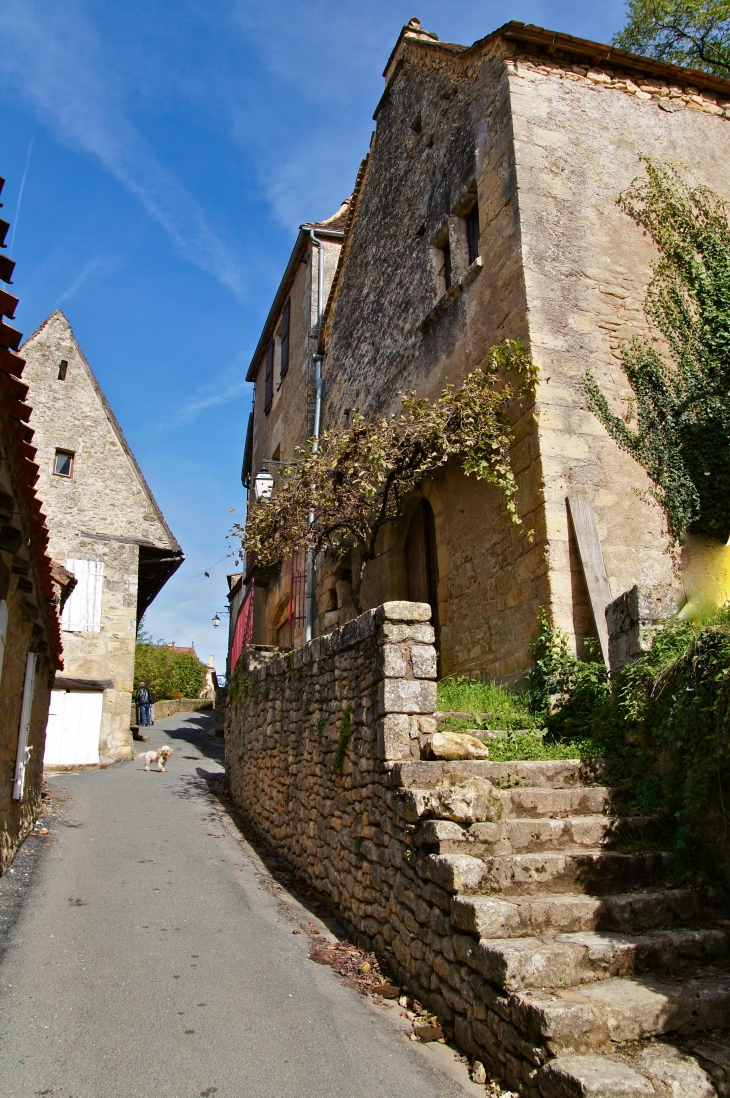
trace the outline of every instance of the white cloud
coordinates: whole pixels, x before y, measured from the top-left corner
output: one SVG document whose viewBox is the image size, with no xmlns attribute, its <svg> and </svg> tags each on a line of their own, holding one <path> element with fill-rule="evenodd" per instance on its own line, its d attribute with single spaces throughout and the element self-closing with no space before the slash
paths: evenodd
<svg viewBox="0 0 730 1098">
<path fill-rule="evenodd" d="M 93 257 L 85 263 L 81 270 L 66 289 L 57 297 L 57 305 L 60 306 L 74 296 L 83 286 L 96 277 L 102 278 L 116 270 L 122 264 L 120 259 L 99 254 Z"/>
<path fill-rule="evenodd" d="M 170 427 L 191 423 L 204 411 L 215 406 L 226 405 L 250 392 L 248 384 L 244 380 L 248 362 L 242 353 L 238 353 L 230 364 L 208 380 L 186 402 L 173 412 L 168 422 Z"/>
<path fill-rule="evenodd" d="M 20 91 L 44 125 L 48 126 L 58 139 L 97 158 L 138 200 L 153 220 L 163 227 L 179 254 L 223 283 L 238 300 L 245 299 L 246 289 L 238 259 L 209 223 L 200 205 L 158 158 L 130 120 L 124 108 L 124 89 L 116 86 L 105 64 L 94 31 L 79 4 L 57 2 L 53 19 L 51 6 L 42 0 L 3 0 L 0 16 L 0 37 L 4 41 L 0 61 L 0 74 Z"/>
</svg>

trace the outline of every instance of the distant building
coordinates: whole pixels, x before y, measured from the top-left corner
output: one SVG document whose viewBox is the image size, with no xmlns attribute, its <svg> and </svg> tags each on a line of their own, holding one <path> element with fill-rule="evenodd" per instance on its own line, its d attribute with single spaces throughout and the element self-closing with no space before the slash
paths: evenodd
<svg viewBox="0 0 730 1098">
<path fill-rule="evenodd" d="M 6 870 L 40 811 L 44 744 L 51 686 L 55 671 L 60 668 L 62 647 L 58 614 L 75 581 L 65 569 L 51 561 L 48 551 L 48 534 L 36 488 L 39 473 L 34 447 L 38 443 L 29 424 L 31 415 L 26 384 L 18 379 L 24 374 L 24 360 L 16 353 L 22 335 L 2 319 L 14 317 L 18 299 L 0 288 L 0 875 Z M 0 252 L 0 282 L 10 283 L 14 262 Z M 4 246 L 8 223 L 0 220 L 0 247 Z"/>
<path fill-rule="evenodd" d="M 137 626 L 142 616 L 184 557 L 154 498 L 64 314 L 57 310 L 22 347 L 27 360 L 25 377 L 30 387 L 39 474 L 38 489 L 47 517 L 52 553 L 78 580 L 62 614 L 64 673 L 54 681 L 45 760 L 47 765 L 90 765 L 127 757 L 131 754 L 130 712 Z"/>
</svg>

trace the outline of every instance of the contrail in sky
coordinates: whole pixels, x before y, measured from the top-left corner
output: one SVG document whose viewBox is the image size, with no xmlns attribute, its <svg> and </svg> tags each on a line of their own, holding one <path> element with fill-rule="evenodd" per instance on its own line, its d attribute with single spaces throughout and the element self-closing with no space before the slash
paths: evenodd
<svg viewBox="0 0 730 1098">
<path fill-rule="evenodd" d="M 33 147 L 35 138 L 35 132 L 31 138 L 28 150 L 24 171 L 21 180 L 13 223 L 12 232 L 9 248 L 11 255 L 13 251 L 15 238 L 19 216 L 20 207 L 27 176 Z"/>
</svg>

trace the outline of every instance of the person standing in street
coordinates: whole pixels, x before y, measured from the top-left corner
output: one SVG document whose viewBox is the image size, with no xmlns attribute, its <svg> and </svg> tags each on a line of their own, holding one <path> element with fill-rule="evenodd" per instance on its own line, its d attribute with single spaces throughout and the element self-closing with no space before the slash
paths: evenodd
<svg viewBox="0 0 730 1098">
<path fill-rule="evenodd" d="M 146 727 L 151 725 L 150 712 L 151 706 L 154 700 L 151 692 L 144 682 L 140 682 L 136 695 L 136 700 L 139 711 L 139 725 Z"/>
</svg>

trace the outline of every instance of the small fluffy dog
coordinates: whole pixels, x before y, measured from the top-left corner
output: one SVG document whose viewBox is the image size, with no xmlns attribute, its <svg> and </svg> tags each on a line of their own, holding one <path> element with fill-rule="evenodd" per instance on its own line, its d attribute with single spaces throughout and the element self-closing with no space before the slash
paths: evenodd
<svg viewBox="0 0 730 1098">
<path fill-rule="evenodd" d="M 169 746 L 165 745 L 156 751 L 151 751 L 135 755 L 135 759 L 145 759 L 144 771 L 149 772 L 152 763 L 157 762 L 159 771 L 165 772 L 166 763 L 173 753 L 173 749 Z"/>
</svg>

